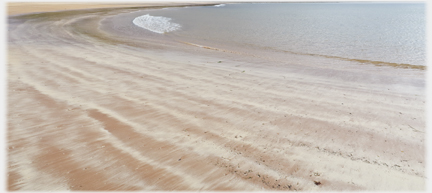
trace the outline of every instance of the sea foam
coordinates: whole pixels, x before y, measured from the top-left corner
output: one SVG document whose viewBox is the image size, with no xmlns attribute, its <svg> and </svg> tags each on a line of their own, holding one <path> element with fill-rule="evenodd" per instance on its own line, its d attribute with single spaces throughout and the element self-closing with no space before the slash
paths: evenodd
<svg viewBox="0 0 432 193">
<path fill-rule="evenodd" d="M 133 23 L 137 26 L 151 31 L 154 32 L 162 34 L 167 32 L 174 31 L 180 29 L 181 25 L 179 24 L 170 22 L 171 18 L 164 17 L 160 16 L 151 16 L 148 14 L 134 18 Z"/>
<path fill-rule="evenodd" d="M 216 5 L 213 6 L 217 7 L 222 7 L 226 5 L 224 4 L 220 4 Z"/>
</svg>

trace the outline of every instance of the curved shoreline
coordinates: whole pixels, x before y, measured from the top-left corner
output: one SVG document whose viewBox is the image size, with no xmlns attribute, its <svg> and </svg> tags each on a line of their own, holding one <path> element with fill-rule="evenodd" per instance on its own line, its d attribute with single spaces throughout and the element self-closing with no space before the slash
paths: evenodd
<svg viewBox="0 0 432 193">
<path fill-rule="evenodd" d="M 101 9 L 106 8 L 158 8 L 173 7 L 196 6 L 205 6 L 216 5 L 219 3 L 205 2 L 182 2 L 184 3 L 174 2 L 167 4 L 166 2 L 138 3 L 54 3 L 42 3 L 26 2 L 22 3 L 12 2 L 7 3 L 8 11 L 8 16 L 13 16 L 26 14 L 61 11 L 76 10 Z"/>
<path fill-rule="evenodd" d="M 412 71 L 394 68 L 359 66 L 339 68 L 294 65 L 280 66 L 277 62 L 219 51 L 163 41 L 149 37 L 138 39 L 132 37 L 116 35 L 111 31 L 100 28 L 100 20 L 122 12 L 122 8 L 104 9 L 34 14 L 8 17 L 8 151 L 8 190 L 87 190 L 165 190 L 211 191 L 232 190 L 242 191 L 271 190 L 333 191 L 338 190 L 425 190 L 425 114 L 424 71 Z"/>
</svg>

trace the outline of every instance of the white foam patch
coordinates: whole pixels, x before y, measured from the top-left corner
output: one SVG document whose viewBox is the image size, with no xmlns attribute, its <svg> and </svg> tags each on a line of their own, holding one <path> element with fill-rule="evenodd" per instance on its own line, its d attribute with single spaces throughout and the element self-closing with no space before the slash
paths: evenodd
<svg viewBox="0 0 432 193">
<path fill-rule="evenodd" d="M 217 7 L 222 7 L 226 5 L 224 4 L 220 4 L 216 5 L 213 6 Z"/>
<path fill-rule="evenodd" d="M 153 32 L 159 33 L 161 34 L 173 31 L 180 29 L 181 25 L 179 24 L 170 22 L 171 18 L 164 17 L 160 16 L 151 16 L 148 14 L 134 18 L 133 22 L 136 26 L 149 30 Z"/>
</svg>

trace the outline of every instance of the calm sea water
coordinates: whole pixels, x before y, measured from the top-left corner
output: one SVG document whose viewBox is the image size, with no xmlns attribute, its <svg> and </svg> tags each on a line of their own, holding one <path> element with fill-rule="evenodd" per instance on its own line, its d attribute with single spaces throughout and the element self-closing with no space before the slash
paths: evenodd
<svg viewBox="0 0 432 193">
<path fill-rule="evenodd" d="M 219 6 L 176 8 L 147 11 L 143 11 L 141 15 L 150 14 L 142 18 L 155 28 L 162 28 L 166 25 L 176 25 L 176 29 L 159 35 L 193 43 L 208 46 L 231 48 L 237 48 L 243 51 L 256 50 L 293 53 L 295 54 L 348 59 L 365 60 L 416 65 L 426 65 L 426 26 L 425 3 L 364 3 L 252 3 L 230 4 Z M 164 26 L 156 23 L 147 17 L 156 16 L 165 20 Z"/>
</svg>

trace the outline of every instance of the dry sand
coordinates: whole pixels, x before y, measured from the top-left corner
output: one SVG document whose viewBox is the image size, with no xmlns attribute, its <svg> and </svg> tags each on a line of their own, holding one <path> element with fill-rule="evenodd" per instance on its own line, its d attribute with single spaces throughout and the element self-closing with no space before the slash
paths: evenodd
<svg viewBox="0 0 432 193">
<path fill-rule="evenodd" d="M 261 60 L 249 60 L 233 54 L 191 46 L 174 44 L 163 46 L 151 41 L 137 43 L 131 40 L 111 36 L 97 29 L 97 22 L 105 17 L 104 12 L 90 13 L 84 11 L 53 15 L 29 15 L 26 23 L 15 17 L 8 18 L 8 91 L 7 162 L 8 190 L 205 190 L 425 190 L 425 101 L 424 70 L 360 65 L 337 69 L 308 66 L 282 66 L 267 61 L 266 66 L 260 65 Z M 9 4 L 9 14 L 33 11 L 24 5 Z M 63 10 L 63 6 L 44 7 L 38 11 Z"/>
<path fill-rule="evenodd" d="M 154 1 L 152 2 L 145 2 L 141 3 L 133 2 L 129 2 L 117 3 L 113 2 L 109 3 L 89 3 L 57 2 L 28 2 L 24 3 L 20 2 L 11 2 L 7 3 L 7 12 L 9 16 L 12 15 L 32 13 L 61 11 L 70 10 L 90 9 L 99 8 L 104 8 L 127 7 L 147 7 L 168 6 L 166 5 L 172 6 L 193 5 L 212 4 L 212 2 L 199 2 L 199 1 L 183 3 L 178 1 L 170 2 L 169 1 L 163 2 Z"/>
</svg>

